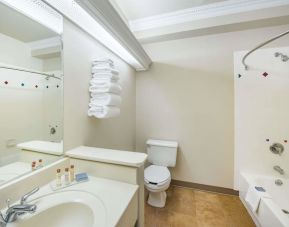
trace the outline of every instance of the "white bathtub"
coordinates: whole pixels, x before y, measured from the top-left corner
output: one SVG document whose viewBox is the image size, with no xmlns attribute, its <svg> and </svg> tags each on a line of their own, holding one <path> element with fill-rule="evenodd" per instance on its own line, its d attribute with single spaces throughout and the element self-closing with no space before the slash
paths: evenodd
<svg viewBox="0 0 289 227">
<path fill-rule="evenodd" d="M 258 175 L 247 174 L 243 173 L 240 178 L 240 198 L 249 212 L 257 226 L 266 227 L 289 227 L 289 214 L 285 214 L 282 209 L 289 211 L 289 179 L 273 177 Z M 262 198 L 260 204 L 259 208 L 256 212 L 252 212 L 248 205 L 246 204 L 245 200 L 245 196 L 248 189 L 250 185 L 255 186 L 259 186 L 263 187 L 266 191 L 272 198 Z M 283 185 L 279 186 L 275 185 L 275 179 L 282 179 Z"/>
</svg>

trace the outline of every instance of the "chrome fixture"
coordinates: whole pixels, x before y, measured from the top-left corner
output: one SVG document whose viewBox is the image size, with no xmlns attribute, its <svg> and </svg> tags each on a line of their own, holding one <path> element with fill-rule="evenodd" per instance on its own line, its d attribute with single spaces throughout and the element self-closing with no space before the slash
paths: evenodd
<svg viewBox="0 0 289 227">
<path fill-rule="evenodd" d="M 55 127 L 51 127 L 50 130 L 50 135 L 54 135 L 56 132 L 56 128 Z"/>
<path fill-rule="evenodd" d="M 0 68 L 12 70 L 24 72 L 28 72 L 29 73 L 41 75 L 46 76 L 47 81 L 50 78 L 54 78 L 60 80 L 62 79 L 58 77 L 57 78 L 54 74 L 50 74 L 42 72 L 32 70 L 18 67 L 9 65 L 0 65 Z"/>
<path fill-rule="evenodd" d="M 284 146 L 280 143 L 273 143 L 269 148 L 272 153 L 275 154 L 281 155 L 284 151 Z"/>
<path fill-rule="evenodd" d="M 275 182 L 276 185 L 279 186 L 283 185 L 283 181 L 280 179 L 276 179 Z"/>
<path fill-rule="evenodd" d="M 10 202 L 11 201 L 7 200 L 7 204 L 8 208 L 6 211 L 5 215 L 4 216 L 1 212 L 0 215 L 0 226 L 4 227 L 9 223 L 16 221 L 18 216 L 23 215 L 27 213 L 33 213 L 36 211 L 37 207 L 35 204 L 28 204 L 26 203 L 28 198 L 39 190 L 39 187 L 38 187 L 34 189 L 21 197 L 20 202 L 20 204 L 15 204 L 17 205 L 10 206 Z"/>
<path fill-rule="evenodd" d="M 284 175 L 284 170 L 279 166 L 274 166 L 273 169 L 282 175 Z"/>
<path fill-rule="evenodd" d="M 279 52 L 277 52 L 273 55 L 276 57 L 282 56 L 281 57 L 281 59 L 283 62 L 287 62 L 289 59 L 289 57 L 286 55 Z"/>
<path fill-rule="evenodd" d="M 252 53 L 256 51 L 258 49 L 278 39 L 288 34 L 289 34 L 289 30 L 276 36 L 258 45 L 258 46 L 254 48 L 245 55 L 242 60 L 242 64 L 243 64 L 246 71 L 247 69 L 248 71 L 249 67 L 246 63 L 246 61 L 245 61 L 248 56 Z"/>
</svg>

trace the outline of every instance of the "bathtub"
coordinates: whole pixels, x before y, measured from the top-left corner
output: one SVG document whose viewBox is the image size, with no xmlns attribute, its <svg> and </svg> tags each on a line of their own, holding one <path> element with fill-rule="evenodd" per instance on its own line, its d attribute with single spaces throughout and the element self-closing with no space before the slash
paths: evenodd
<svg viewBox="0 0 289 227">
<path fill-rule="evenodd" d="M 241 200 L 252 217 L 256 225 L 260 227 L 289 227 L 289 214 L 286 214 L 283 210 L 289 211 L 289 179 L 270 176 L 254 175 L 250 174 L 242 173 L 240 177 L 239 194 Z M 245 196 L 248 189 L 250 185 L 255 186 L 260 186 L 264 188 L 271 198 L 262 198 L 257 212 L 253 212 L 249 207 L 245 200 Z M 283 185 L 279 186 L 275 184 L 275 179 L 282 179 Z"/>
</svg>

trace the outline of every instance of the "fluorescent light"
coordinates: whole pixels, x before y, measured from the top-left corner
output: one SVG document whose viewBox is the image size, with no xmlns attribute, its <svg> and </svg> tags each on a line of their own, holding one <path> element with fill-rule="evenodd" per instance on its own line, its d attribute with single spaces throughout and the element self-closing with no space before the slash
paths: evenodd
<svg viewBox="0 0 289 227">
<path fill-rule="evenodd" d="M 144 68 L 129 51 L 125 48 L 108 32 L 90 15 L 76 2 L 73 0 L 43 0 L 64 15 L 97 40 L 129 64 L 138 70 L 143 70 Z"/>
<path fill-rule="evenodd" d="M 57 12 L 49 6 L 42 1 L 40 0 L 0 0 L 0 2 L 8 6 L 25 15 L 30 18 L 47 27 L 58 34 L 62 34 L 63 30 L 63 19 L 62 15 Z"/>
</svg>

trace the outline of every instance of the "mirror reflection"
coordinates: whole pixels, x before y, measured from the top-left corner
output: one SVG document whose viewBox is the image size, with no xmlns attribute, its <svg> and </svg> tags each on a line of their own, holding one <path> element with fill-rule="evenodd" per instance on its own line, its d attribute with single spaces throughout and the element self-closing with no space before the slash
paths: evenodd
<svg viewBox="0 0 289 227">
<path fill-rule="evenodd" d="M 62 45 L 61 44 L 61 37 L 44 26 L 5 5 L 0 2 L 0 103 L 1 107 L 0 118 L 0 184 L 40 168 L 58 159 L 63 154 L 62 141 L 62 122 L 63 100 L 62 96 L 63 86 L 63 80 L 61 56 Z"/>
</svg>

